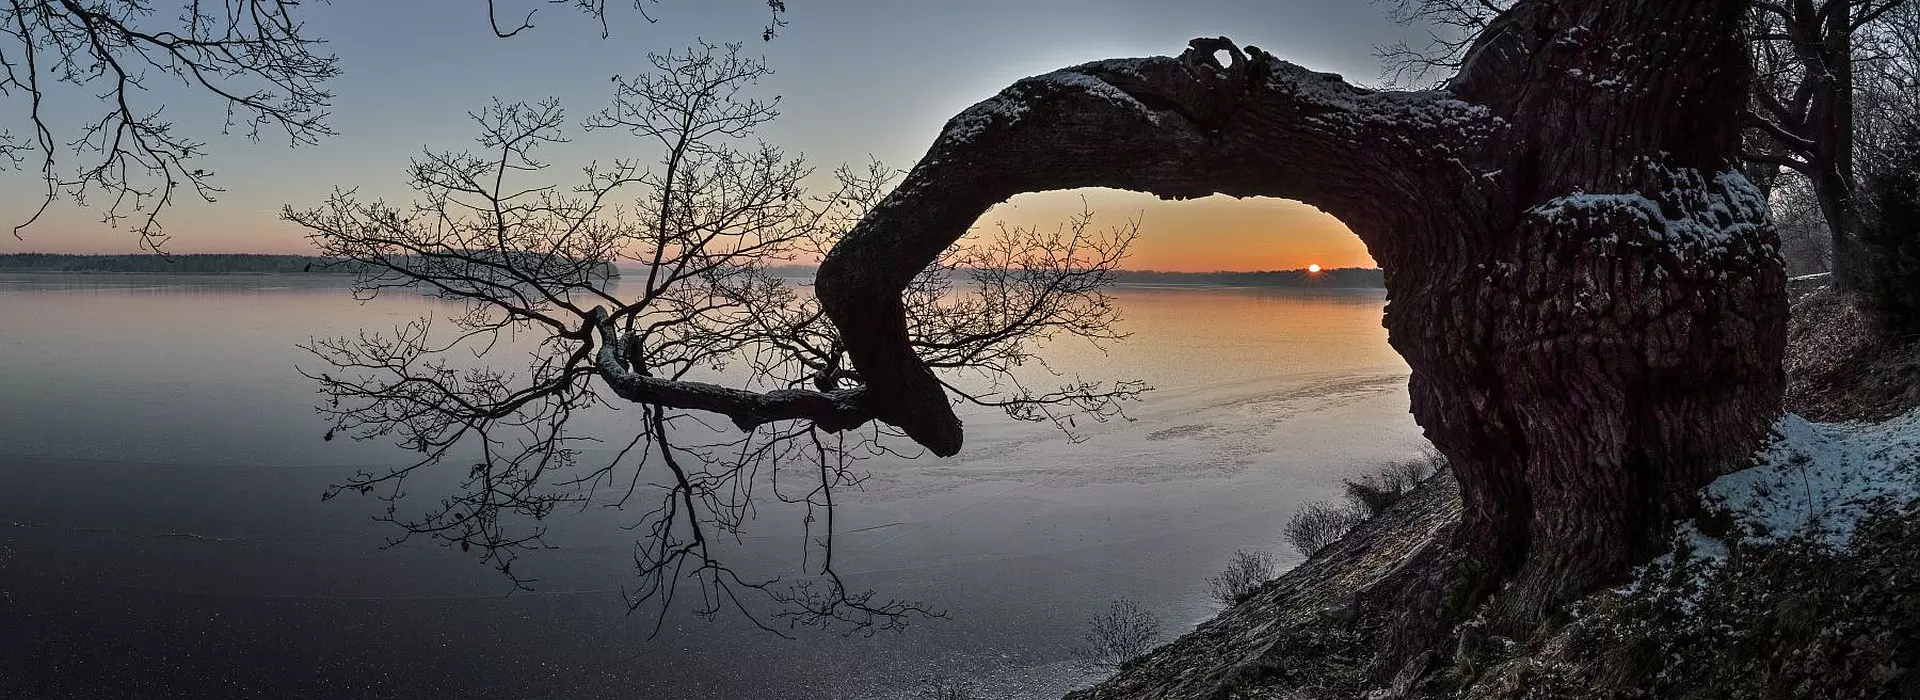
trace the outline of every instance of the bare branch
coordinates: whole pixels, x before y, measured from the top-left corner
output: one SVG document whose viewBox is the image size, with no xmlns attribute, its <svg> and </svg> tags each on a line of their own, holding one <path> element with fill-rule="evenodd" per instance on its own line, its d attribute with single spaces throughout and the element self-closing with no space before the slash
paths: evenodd
<svg viewBox="0 0 1920 700">
<path fill-rule="evenodd" d="M 833 625 L 871 634 L 938 611 L 849 588 L 833 568 L 834 494 L 860 485 L 863 459 L 912 451 L 895 429 L 872 419 L 871 390 L 846 359 L 845 341 L 810 294 L 773 273 L 771 266 L 815 257 L 835 244 L 885 193 L 893 173 L 879 163 L 836 171 L 837 189 L 811 196 L 800 186 L 813 170 L 752 136 L 777 113 L 748 90 L 768 69 L 735 46 L 701 46 L 651 57 L 647 74 L 616 80 L 613 105 L 586 118 L 585 128 L 624 130 L 656 158 L 588 165 L 581 183 L 566 187 L 546 180 L 541 147 L 566 140 L 559 104 L 496 104 L 474 113 L 478 151 L 426 153 L 408 171 L 419 200 L 405 206 L 359 200 L 350 189 L 309 210 L 285 210 L 323 253 L 359 270 L 358 295 L 421 290 L 460 305 L 444 324 L 428 318 L 384 334 L 312 341 L 308 348 L 328 369 L 315 373 L 334 434 L 393 441 L 421 453 L 415 463 L 352 479 L 331 491 L 379 494 L 396 526 L 479 554 L 522 586 L 532 581 L 512 568 L 519 554 L 543 547 L 537 523 L 564 507 L 633 507 L 637 581 L 627 592 L 629 605 L 674 605 L 682 583 L 691 586 L 695 613 L 737 612 L 760 624 Z M 1051 338 L 1116 341 L 1117 310 L 1104 293 L 1138 226 L 1097 233 L 1085 213 L 1052 233 L 1016 228 L 951 252 L 945 264 L 912 284 L 916 340 L 962 400 L 1072 432 L 1076 419 L 1109 420 L 1147 388 L 1136 382 L 1103 383 L 1053 373 L 1033 348 Z M 801 577 L 784 581 L 739 570 L 716 544 L 740 535 L 765 490 L 806 529 Z M 582 443 L 602 438 L 569 432 L 579 413 L 615 406 L 637 407 L 642 418 L 612 459 L 587 461 Z M 401 513 L 402 483 L 417 472 L 455 464 L 468 469 L 460 488 L 418 514 Z M 494 367 L 517 354 L 526 362 L 518 372 Z M 730 427 L 702 420 L 717 413 Z"/>
<path fill-rule="evenodd" d="M 156 248 L 166 241 L 158 216 L 183 185 L 210 202 L 218 191 L 211 173 L 190 163 L 205 153 L 205 144 L 175 131 L 173 122 L 162 115 L 166 106 L 150 100 L 149 76 L 166 76 L 213 99 L 227 109 L 225 128 L 257 141 L 267 131 L 277 132 L 294 145 L 309 145 L 332 132 L 325 122 L 332 95 L 321 86 L 339 73 L 337 58 L 319 53 L 320 41 L 307 35 L 293 3 L 276 0 L 231 0 L 183 5 L 176 21 L 164 21 L 150 3 L 129 1 L 15 0 L 0 10 L 0 32 L 17 53 L 0 50 L 0 95 L 19 88 L 29 94 L 28 118 L 37 136 L 34 146 L 48 187 L 36 212 L 14 225 L 15 233 L 35 222 L 62 195 L 82 202 L 92 193 L 108 198 L 103 221 L 116 225 L 128 218 L 145 246 Z M 42 108 L 47 91 L 59 87 L 103 97 L 104 111 L 63 125 L 51 121 Z M 62 150 L 78 158 L 71 169 L 57 168 Z M 17 160 L 27 151 L 11 140 L 6 155 Z"/>
</svg>

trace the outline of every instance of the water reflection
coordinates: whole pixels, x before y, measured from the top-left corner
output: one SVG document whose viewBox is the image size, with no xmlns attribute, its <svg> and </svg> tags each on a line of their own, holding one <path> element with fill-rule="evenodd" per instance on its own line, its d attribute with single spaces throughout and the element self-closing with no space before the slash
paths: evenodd
<svg viewBox="0 0 1920 700">
<path fill-rule="evenodd" d="M 1124 595 L 1160 610 L 1176 629 L 1209 613 L 1202 580 L 1238 548 L 1279 549 L 1278 528 L 1299 500 L 1329 497 L 1340 475 L 1416 449 L 1418 433 L 1405 414 L 1404 365 L 1385 345 L 1379 291 L 1125 288 L 1116 291 L 1132 338 L 1103 350 L 1068 342 L 1049 349 L 1057 367 L 1096 378 L 1141 378 L 1158 387 L 1123 420 L 1087 428 L 1088 442 L 1069 445 L 1048 428 L 968 411 L 969 448 L 953 460 L 877 460 L 866 490 L 844 508 L 843 569 L 861 585 L 936 603 L 952 615 L 901 637 L 776 639 L 731 620 L 670 619 L 661 636 L 648 640 L 651 618 L 626 614 L 618 595 L 631 559 L 623 515 L 598 508 L 554 522 L 558 551 L 537 553 L 526 565 L 540 580 L 538 593 L 506 596 L 504 581 L 459 552 L 425 546 L 379 547 L 391 532 L 369 521 L 379 502 L 354 498 L 318 503 L 323 487 L 351 469 L 393 464 L 407 455 L 378 443 L 323 442 L 311 385 L 292 370 L 308 337 L 384 328 L 454 307 L 422 295 L 390 294 L 359 304 L 334 277 L 204 278 L 0 276 L 0 509 L 0 676 L 32 695 L 143 696 L 516 697 L 808 698 L 882 696 L 922 673 L 975 674 L 1043 698 L 1075 680 L 1070 654 L 1085 616 Z M 791 523 L 766 515 L 743 549 L 779 553 L 791 546 Z M 597 430 L 623 430 L 623 414 L 595 415 Z"/>
</svg>

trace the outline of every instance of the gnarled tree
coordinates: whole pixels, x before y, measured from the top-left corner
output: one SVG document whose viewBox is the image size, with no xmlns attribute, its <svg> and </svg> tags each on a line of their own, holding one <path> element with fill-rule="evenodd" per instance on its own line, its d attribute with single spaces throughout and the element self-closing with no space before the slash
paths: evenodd
<svg viewBox="0 0 1920 700">
<path fill-rule="evenodd" d="M 1412 411 L 1461 483 L 1466 513 L 1458 530 L 1430 545 L 1389 589 L 1367 594 L 1407 611 L 1383 654 L 1384 670 L 1415 669 L 1453 619 L 1484 604 L 1496 630 L 1522 632 L 1555 607 L 1621 574 L 1656 546 L 1669 522 L 1690 510 L 1696 488 L 1747 458 L 1779 409 L 1785 317 L 1784 278 L 1765 200 L 1736 167 L 1750 73 L 1742 27 L 1744 0 L 1561 0 L 1520 2 L 1488 23 L 1443 91 L 1372 92 L 1221 39 L 1197 39 L 1183 56 L 1099 61 L 1024 80 L 956 116 L 905 180 L 832 250 L 818 276 L 818 292 L 868 390 L 871 412 L 941 455 L 962 449 L 962 430 L 938 381 L 915 351 L 901 291 L 989 207 L 1018 193 L 1102 185 L 1181 199 L 1212 195 L 1292 197 L 1335 214 L 1360 236 L 1387 273 L 1389 340 L 1412 367 Z"/>
</svg>

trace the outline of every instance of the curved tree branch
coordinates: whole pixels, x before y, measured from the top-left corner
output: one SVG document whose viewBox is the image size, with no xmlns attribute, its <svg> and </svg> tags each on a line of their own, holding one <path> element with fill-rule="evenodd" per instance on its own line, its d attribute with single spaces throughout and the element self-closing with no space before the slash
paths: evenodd
<svg viewBox="0 0 1920 700">
<path fill-rule="evenodd" d="M 1388 240 L 1388 231 L 1404 238 L 1423 225 L 1395 219 L 1404 208 L 1370 206 L 1385 191 L 1410 197 L 1453 196 L 1475 184 L 1464 159 L 1503 124 L 1483 110 L 1442 92 L 1375 92 L 1281 61 L 1252 46 L 1242 52 L 1225 38 L 1195 39 L 1183 56 L 1099 61 L 1023 80 L 953 118 L 927 154 L 898 187 L 828 254 L 818 275 L 816 292 L 833 323 L 843 330 L 848 353 L 870 390 L 870 409 L 938 455 L 954 455 L 962 444 L 961 427 L 937 379 L 911 346 L 900 292 L 993 205 L 1021 193 L 1096 186 L 1148 192 L 1171 200 L 1213 195 L 1286 197 L 1324 208 L 1349 224 L 1372 248 L 1418 246 L 1418 240 Z"/>
<path fill-rule="evenodd" d="M 857 427 L 873 418 L 865 402 L 866 387 L 821 391 L 786 389 L 758 392 L 699 382 L 657 378 L 631 370 L 622 350 L 624 344 L 604 308 L 595 307 L 588 317 L 597 327 L 602 340 L 594 362 L 601 377 L 617 395 L 632 402 L 683 409 L 704 411 L 725 415 L 744 431 L 751 431 L 763 424 L 783 420 L 807 420 L 824 430 L 836 432 Z"/>
</svg>

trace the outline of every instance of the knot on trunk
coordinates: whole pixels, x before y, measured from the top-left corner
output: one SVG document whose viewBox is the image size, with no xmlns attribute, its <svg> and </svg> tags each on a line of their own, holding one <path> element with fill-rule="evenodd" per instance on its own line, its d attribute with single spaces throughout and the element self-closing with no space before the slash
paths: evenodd
<svg viewBox="0 0 1920 700">
<path fill-rule="evenodd" d="M 1218 71 L 1234 70 L 1243 72 L 1248 64 L 1247 57 L 1233 41 L 1226 37 L 1201 37 L 1189 41 L 1189 49 L 1180 56 L 1190 67 L 1208 66 Z M 1217 54 L 1223 50 L 1232 57 L 1232 65 L 1224 65 L 1219 62 Z"/>
<path fill-rule="evenodd" d="M 1166 105 L 1178 105 L 1174 109 L 1210 131 L 1218 131 L 1266 82 L 1272 73 L 1273 57 L 1252 45 L 1242 49 L 1227 37 L 1203 37 L 1193 39 L 1178 60 L 1192 79 L 1179 93 L 1164 96 Z M 1231 63 L 1223 64 L 1218 57 L 1222 51 L 1229 55 Z"/>
</svg>

